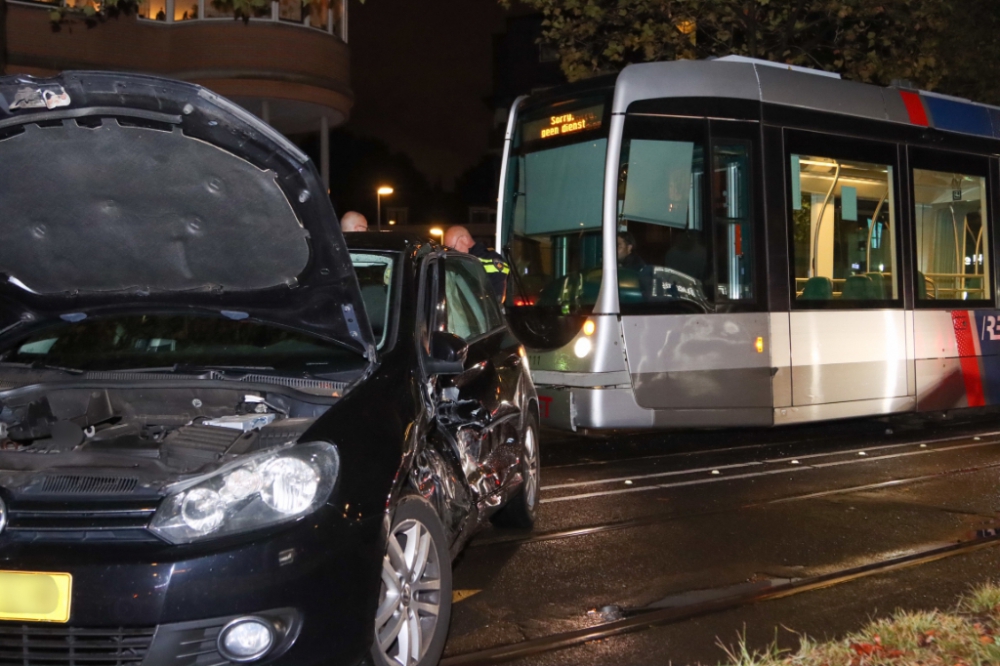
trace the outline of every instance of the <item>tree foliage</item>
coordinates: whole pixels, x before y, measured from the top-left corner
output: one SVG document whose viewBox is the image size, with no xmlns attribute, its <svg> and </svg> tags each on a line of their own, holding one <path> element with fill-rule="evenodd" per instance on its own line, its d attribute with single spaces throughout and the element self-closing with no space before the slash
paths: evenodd
<svg viewBox="0 0 1000 666">
<path fill-rule="evenodd" d="M 962 83 L 970 89 L 970 75 L 957 71 L 964 65 L 978 65 L 977 45 L 961 37 L 963 28 L 973 29 L 985 39 L 991 38 L 994 50 L 999 38 L 975 18 L 981 11 L 997 19 L 999 0 L 521 0 L 544 15 L 543 41 L 558 48 L 564 73 L 571 81 L 618 68 L 633 62 L 702 58 L 735 54 L 838 72 L 853 80 L 883 84 L 897 78 L 907 79 L 922 87 L 933 90 L 944 81 Z M 985 84 L 975 84 L 974 89 L 996 96 Z"/>
</svg>

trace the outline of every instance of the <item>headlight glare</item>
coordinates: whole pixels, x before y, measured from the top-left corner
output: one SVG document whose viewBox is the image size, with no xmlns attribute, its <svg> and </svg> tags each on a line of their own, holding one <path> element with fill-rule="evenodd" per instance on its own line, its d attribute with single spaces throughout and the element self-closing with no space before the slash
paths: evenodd
<svg viewBox="0 0 1000 666">
<path fill-rule="evenodd" d="M 185 494 L 181 503 L 181 513 L 184 523 L 192 530 L 196 532 L 206 534 L 216 530 L 224 520 L 225 514 L 225 503 L 219 493 L 207 488 L 195 488 Z"/>
<path fill-rule="evenodd" d="M 262 471 L 263 483 L 262 497 L 265 503 L 273 509 L 284 514 L 293 514 L 300 513 L 312 503 L 319 486 L 319 479 L 316 469 L 303 460 L 291 458 L 278 458 L 265 464 Z"/>
<path fill-rule="evenodd" d="M 225 480 L 221 493 L 224 498 L 230 501 L 234 501 L 246 498 L 255 493 L 259 492 L 262 484 L 261 479 L 261 475 L 256 470 L 245 467 L 240 467 L 227 474 Z"/>
<path fill-rule="evenodd" d="M 284 446 L 241 459 L 204 476 L 172 487 L 151 521 L 149 529 L 171 543 L 187 543 L 202 539 L 249 531 L 296 519 L 319 508 L 330 496 L 338 475 L 339 461 L 336 448 L 327 442 Z"/>
</svg>

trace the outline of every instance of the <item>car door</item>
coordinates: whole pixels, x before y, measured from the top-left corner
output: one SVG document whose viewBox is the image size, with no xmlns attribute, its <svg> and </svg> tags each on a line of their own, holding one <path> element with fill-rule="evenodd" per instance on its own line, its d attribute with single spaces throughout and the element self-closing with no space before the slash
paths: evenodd
<svg viewBox="0 0 1000 666">
<path fill-rule="evenodd" d="M 483 268 L 476 259 L 467 255 L 449 253 L 436 260 L 436 307 L 432 308 L 432 330 L 449 333 L 462 339 L 468 347 L 462 372 L 437 378 L 437 424 L 453 446 L 476 500 L 500 501 L 500 491 L 517 470 L 520 443 L 519 430 L 521 407 L 519 392 L 520 364 L 519 345 L 508 330 Z"/>
</svg>

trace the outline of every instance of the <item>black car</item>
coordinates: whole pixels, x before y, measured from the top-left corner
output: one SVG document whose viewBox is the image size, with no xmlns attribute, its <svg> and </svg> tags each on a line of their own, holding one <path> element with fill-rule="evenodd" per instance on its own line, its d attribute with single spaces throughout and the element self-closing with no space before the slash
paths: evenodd
<svg viewBox="0 0 1000 666">
<path fill-rule="evenodd" d="M 484 519 L 527 528 L 533 521 L 538 492 L 537 401 L 521 345 L 511 336 L 479 262 L 415 237 L 391 234 L 343 234 L 311 162 L 297 148 L 249 113 L 198 86 L 131 74 L 67 73 L 51 79 L 0 77 L 0 664 L 190 666 L 229 664 L 431 664 L 441 656 L 450 617 L 452 559 Z"/>
</svg>

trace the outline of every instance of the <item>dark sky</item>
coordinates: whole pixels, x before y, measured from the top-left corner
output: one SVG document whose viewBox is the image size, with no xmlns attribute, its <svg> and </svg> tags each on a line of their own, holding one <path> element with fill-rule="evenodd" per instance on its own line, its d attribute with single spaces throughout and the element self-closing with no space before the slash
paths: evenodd
<svg viewBox="0 0 1000 666">
<path fill-rule="evenodd" d="M 393 149 L 408 154 L 434 185 L 439 181 L 450 190 L 455 177 L 478 160 L 487 150 L 493 115 L 483 100 L 492 92 L 492 35 L 503 31 L 505 13 L 496 0 L 366 0 L 365 4 L 351 0 L 349 8 L 349 43 L 352 59 L 352 85 L 356 100 L 346 129 L 385 141 Z"/>
</svg>

